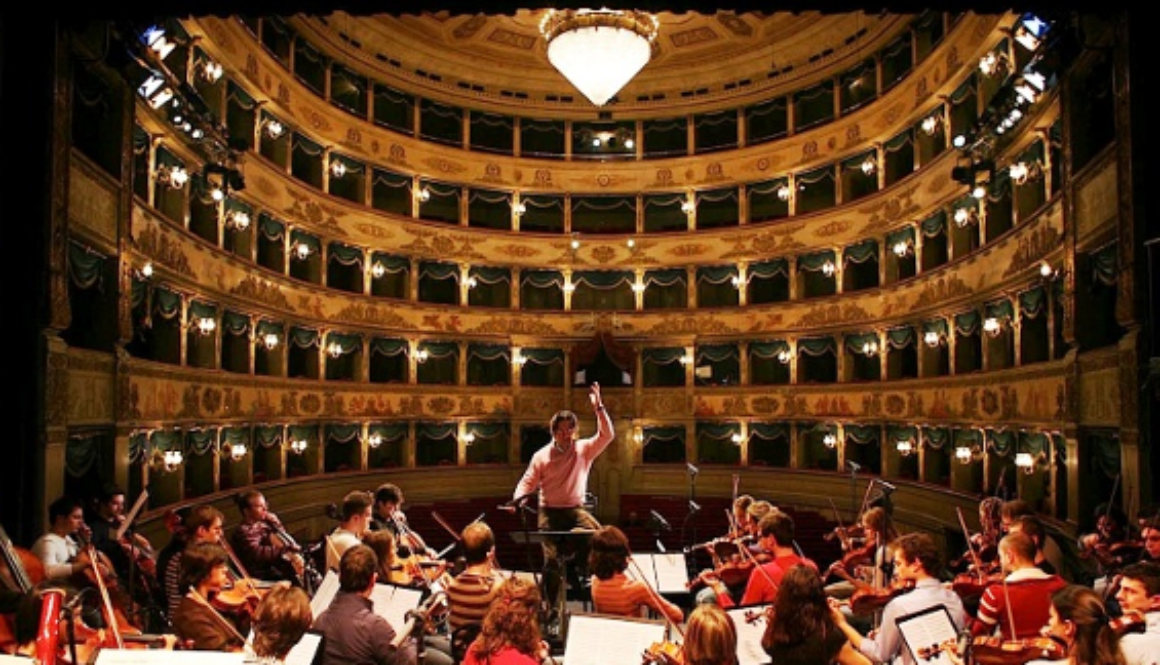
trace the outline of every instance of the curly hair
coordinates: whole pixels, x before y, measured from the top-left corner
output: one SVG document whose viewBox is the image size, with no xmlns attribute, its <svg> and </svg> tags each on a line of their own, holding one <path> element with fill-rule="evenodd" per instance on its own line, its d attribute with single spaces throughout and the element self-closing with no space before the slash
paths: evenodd
<svg viewBox="0 0 1160 665">
<path fill-rule="evenodd" d="M 290 586 L 275 586 L 267 592 L 259 604 L 253 617 L 253 651 L 258 657 L 283 659 L 297 643 L 312 623 L 313 619 L 309 598 L 301 588 Z"/>
<path fill-rule="evenodd" d="M 801 564 L 795 564 L 786 571 L 779 586 L 774 606 L 775 610 L 774 619 L 768 623 L 761 643 L 767 650 L 776 645 L 790 645 L 797 644 L 816 634 L 824 635 L 836 628 L 829 609 L 822 579 L 816 570 Z"/>
<path fill-rule="evenodd" d="M 540 647 L 541 633 L 538 618 L 540 596 L 538 588 L 531 582 L 513 577 L 503 583 L 483 620 L 479 635 L 469 648 L 478 659 L 484 659 L 506 647 L 511 647 L 524 654 L 535 657 Z"/>
<path fill-rule="evenodd" d="M 687 623 L 683 645 L 684 665 L 732 665 L 736 664 L 737 636 L 736 627 L 732 618 L 716 604 L 699 604 L 692 612 Z"/>
</svg>

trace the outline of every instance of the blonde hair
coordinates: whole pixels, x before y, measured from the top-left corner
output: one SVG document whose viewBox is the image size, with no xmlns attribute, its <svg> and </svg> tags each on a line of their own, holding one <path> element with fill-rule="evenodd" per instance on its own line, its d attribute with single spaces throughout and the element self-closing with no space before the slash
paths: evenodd
<svg viewBox="0 0 1160 665">
<path fill-rule="evenodd" d="M 733 619 L 716 604 L 699 604 L 690 615 L 686 626 L 683 647 L 685 665 L 736 665 L 737 633 Z"/>
</svg>

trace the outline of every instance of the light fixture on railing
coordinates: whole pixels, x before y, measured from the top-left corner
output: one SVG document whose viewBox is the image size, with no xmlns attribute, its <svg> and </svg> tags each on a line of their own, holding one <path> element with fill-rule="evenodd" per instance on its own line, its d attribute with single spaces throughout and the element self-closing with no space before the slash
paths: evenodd
<svg viewBox="0 0 1160 665">
<path fill-rule="evenodd" d="M 1048 261 L 1045 260 L 1040 262 L 1039 273 L 1042 278 L 1048 281 L 1053 281 L 1062 275 L 1059 270 L 1054 268 Z"/>
<path fill-rule="evenodd" d="M 914 444 L 908 440 L 901 440 L 896 442 L 896 448 L 901 457 L 906 457 L 910 455 L 914 452 Z"/>
<path fill-rule="evenodd" d="M 1028 13 L 1023 16 L 1014 31 L 1013 37 L 1015 41 L 1029 51 L 1036 51 L 1042 42 L 1043 38 L 1050 29 L 1050 25 L 1046 22 L 1033 14 Z"/>
<path fill-rule="evenodd" d="M 261 126 L 265 131 L 268 137 L 272 139 L 277 139 L 281 137 L 285 131 L 285 127 L 280 121 L 272 117 L 268 117 L 261 121 Z"/>
<path fill-rule="evenodd" d="M 863 161 L 860 166 L 862 173 L 867 176 L 874 174 L 877 169 L 877 163 L 874 156 L 867 156 Z"/>
<path fill-rule="evenodd" d="M 272 332 L 262 335 L 262 342 L 266 349 L 271 351 L 277 347 L 279 343 L 279 338 L 277 334 Z"/>
<path fill-rule="evenodd" d="M 137 92 L 141 97 L 147 101 L 151 108 L 155 110 L 159 109 L 167 103 L 174 99 L 175 95 L 173 88 L 168 85 L 166 80 L 161 74 L 152 74 L 138 87 Z"/>
<path fill-rule="evenodd" d="M 330 163 L 330 172 L 332 176 L 337 179 L 341 179 L 347 172 L 347 168 L 343 160 L 337 157 L 332 157 Z"/>
<path fill-rule="evenodd" d="M 832 449 L 836 447 L 837 443 L 837 439 L 836 435 L 832 432 L 827 432 L 823 437 L 822 442 L 825 447 Z"/>
<path fill-rule="evenodd" d="M 1047 83 L 1046 77 L 1042 74 L 1030 69 L 1025 69 L 1021 76 L 1015 80 L 1014 87 L 1018 102 L 1029 104 L 1034 104 L 1038 99 L 1041 93 L 1046 89 Z"/>
<path fill-rule="evenodd" d="M 528 362 L 528 358 L 521 353 L 517 352 L 513 354 L 512 363 L 517 367 L 522 367 Z"/>
<path fill-rule="evenodd" d="M 230 228 L 239 231 L 244 231 L 250 226 L 250 217 L 248 213 L 242 210 L 235 209 L 226 212 L 224 218 L 224 223 L 226 228 Z"/>
<path fill-rule="evenodd" d="M 931 348 L 937 348 L 941 343 L 941 337 L 937 332 L 931 331 L 927 331 L 924 335 L 924 343 Z"/>
<path fill-rule="evenodd" d="M 421 203 L 429 202 L 431 195 L 430 189 L 426 187 L 423 187 L 416 191 L 414 195 L 417 201 Z"/>
<path fill-rule="evenodd" d="M 694 200 L 690 198 L 682 202 L 681 207 L 682 212 L 687 215 L 691 215 L 696 212 L 696 205 Z"/>
<path fill-rule="evenodd" d="M 978 214 L 976 208 L 964 206 L 955 209 L 953 216 L 953 220 L 956 226 L 960 228 L 964 228 L 978 222 Z"/>
<path fill-rule="evenodd" d="M 306 260 L 312 252 L 312 250 L 309 244 L 305 242 L 298 242 L 294 248 L 294 256 L 299 260 Z"/>
<path fill-rule="evenodd" d="M 1006 55 L 995 51 L 991 51 L 982 57 L 979 62 L 979 69 L 985 76 L 993 76 L 998 74 L 1001 69 L 1005 69 L 1008 63 L 1008 59 Z"/>
<path fill-rule="evenodd" d="M 147 261 L 141 268 L 139 272 L 141 277 L 147 279 L 151 278 L 154 272 L 153 265 L 151 261 Z"/>
<path fill-rule="evenodd" d="M 827 260 L 822 267 L 822 271 L 824 275 L 828 277 L 832 277 L 836 273 L 836 268 L 835 264 L 831 261 Z"/>
<path fill-rule="evenodd" d="M 295 439 L 290 442 L 289 446 L 290 452 L 291 452 L 297 455 L 302 455 L 306 450 L 308 446 L 308 442 L 304 439 Z"/>
<path fill-rule="evenodd" d="M 632 283 L 631 287 L 630 287 L 633 292 L 638 294 L 646 292 L 647 285 L 641 281 L 637 281 Z"/>
<path fill-rule="evenodd" d="M 155 174 L 157 181 L 165 184 L 174 189 L 181 189 L 188 182 L 189 176 L 188 172 L 182 166 L 159 165 L 156 170 Z"/>
<path fill-rule="evenodd" d="M 878 354 L 879 346 L 876 341 L 868 341 L 863 343 L 862 348 L 862 353 L 867 357 L 872 357 Z"/>
<path fill-rule="evenodd" d="M 222 76 L 224 72 L 222 65 L 208 58 L 198 62 L 196 69 L 196 73 L 209 83 L 216 83 Z"/>
<path fill-rule="evenodd" d="M 145 29 L 140 36 L 141 41 L 151 49 L 161 61 L 164 61 L 177 45 L 177 43 L 169 38 L 164 27 L 153 25 Z"/>
<path fill-rule="evenodd" d="M 778 199 L 784 202 L 789 200 L 791 191 L 788 185 L 783 184 L 777 188 L 776 193 Z"/>
<path fill-rule="evenodd" d="M 155 451 L 152 465 L 156 468 L 166 473 L 171 473 L 180 468 L 184 460 L 184 456 L 181 450 L 177 449 L 168 449 L 163 451 L 159 450 Z"/>
<path fill-rule="evenodd" d="M 634 428 L 632 436 L 633 440 L 635 444 L 639 445 L 643 443 L 643 432 L 641 428 Z"/>
<path fill-rule="evenodd" d="M 1017 452 L 1015 458 L 1015 466 L 1028 475 L 1033 474 L 1037 469 L 1042 458 L 1042 455 L 1036 456 L 1026 452 Z"/>
<path fill-rule="evenodd" d="M 577 233 L 573 232 L 570 243 L 570 247 L 572 251 L 576 251 L 582 246 Z"/>
<path fill-rule="evenodd" d="M 243 443 L 236 443 L 230 445 L 230 459 L 236 462 L 244 458 L 248 451 L 247 446 Z"/>
<path fill-rule="evenodd" d="M 782 364 L 788 364 L 792 358 L 792 356 L 788 348 L 785 348 L 778 351 L 776 358 Z"/>
<path fill-rule="evenodd" d="M 383 442 L 383 438 L 381 434 L 376 432 L 369 436 L 367 442 L 370 448 L 377 448 L 381 446 Z"/>
<path fill-rule="evenodd" d="M 944 123 L 944 117 L 940 114 L 936 113 L 926 117 L 922 121 L 920 126 L 922 131 L 929 136 L 933 136 Z"/>
<path fill-rule="evenodd" d="M 892 250 L 895 255 L 900 258 L 905 258 L 913 253 L 913 244 L 907 240 L 901 240 L 894 243 Z"/>
<path fill-rule="evenodd" d="M 746 441 L 746 437 L 743 436 L 739 433 L 735 433 L 731 435 L 731 440 L 734 445 L 739 447 Z"/>
<path fill-rule="evenodd" d="M 651 14 L 634 10 L 622 11 L 603 8 L 598 10 L 588 9 L 547 10 L 540 24 L 540 31 L 546 41 L 548 58 L 552 65 L 596 106 L 602 106 L 636 75 L 651 59 L 653 46 L 659 27 L 659 21 Z"/>
<path fill-rule="evenodd" d="M 692 356 L 686 353 L 680 356 L 679 360 L 680 364 L 685 365 L 691 365 L 694 360 Z"/>
<path fill-rule="evenodd" d="M 382 278 L 385 273 L 386 269 L 384 265 L 380 261 L 375 261 L 371 267 L 371 273 L 373 278 L 376 279 Z"/>
<path fill-rule="evenodd" d="M 955 458 L 961 465 L 969 465 L 975 458 L 975 452 L 970 446 L 956 446 L 954 453 Z"/>
<path fill-rule="evenodd" d="M 326 347 L 326 351 L 328 355 L 332 358 L 337 358 L 341 356 L 343 352 L 342 345 L 337 342 L 330 342 Z"/>
<path fill-rule="evenodd" d="M 459 439 L 467 446 L 471 446 L 475 442 L 476 438 L 475 434 L 471 432 L 467 432 Z"/>
<path fill-rule="evenodd" d="M 193 325 L 202 336 L 207 336 L 213 333 L 216 328 L 216 322 L 213 318 L 205 317 L 203 318 L 196 318 Z"/>
<path fill-rule="evenodd" d="M 1029 164 L 1025 162 L 1021 161 L 1010 165 L 1009 170 L 1009 174 L 1012 181 L 1017 185 L 1022 185 L 1032 179 L 1036 179 L 1042 175 L 1042 168 L 1038 161 L 1033 162 Z"/>
<path fill-rule="evenodd" d="M 740 289 L 744 287 L 748 284 L 748 277 L 743 278 L 739 275 L 733 275 L 730 279 L 732 286 L 737 289 Z"/>
<path fill-rule="evenodd" d="M 415 359 L 417 363 L 422 363 L 426 362 L 429 358 L 429 354 L 428 350 L 424 349 L 418 349 L 415 354 Z"/>
<path fill-rule="evenodd" d="M 568 280 L 563 284 L 562 288 L 563 292 L 568 294 L 573 293 L 576 289 L 576 284 Z"/>
<path fill-rule="evenodd" d="M 995 317 L 988 317 L 984 320 L 983 329 L 990 337 L 997 337 L 1002 331 L 1003 326 L 999 319 Z"/>
<path fill-rule="evenodd" d="M 521 202 L 513 203 L 512 208 L 512 212 L 515 217 L 522 217 L 526 212 L 526 205 Z"/>
<path fill-rule="evenodd" d="M 987 183 L 977 183 L 973 188 L 971 192 L 971 196 L 977 200 L 981 200 L 985 198 L 987 193 Z"/>
<path fill-rule="evenodd" d="M 635 249 L 636 245 L 636 242 L 634 238 L 628 238 L 625 243 L 627 248 L 631 250 Z"/>
</svg>

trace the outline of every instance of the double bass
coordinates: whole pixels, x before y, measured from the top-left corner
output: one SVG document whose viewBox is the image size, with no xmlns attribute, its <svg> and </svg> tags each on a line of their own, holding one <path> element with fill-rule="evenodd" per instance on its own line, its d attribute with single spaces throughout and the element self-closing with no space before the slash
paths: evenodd
<svg viewBox="0 0 1160 665">
<path fill-rule="evenodd" d="M 36 584 L 40 583 L 45 577 L 44 563 L 30 551 L 16 547 L 12 542 L 3 527 L 0 525 L 0 550 L 2 550 L 4 567 L 0 569 L 0 582 L 10 590 L 25 594 L 30 593 Z M 16 645 L 14 619 L 13 615 L 0 615 L 0 650 L 10 652 Z"/>
</svg>

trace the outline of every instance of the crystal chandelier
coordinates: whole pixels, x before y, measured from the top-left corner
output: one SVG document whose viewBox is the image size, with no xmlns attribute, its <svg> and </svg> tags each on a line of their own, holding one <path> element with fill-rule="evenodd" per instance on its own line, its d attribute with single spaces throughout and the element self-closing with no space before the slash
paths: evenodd
<svg viewBox="0 0 1160 665">
<path fill-rule="evenodd" d="M 553 66 L 596 106 L 602 106 L 636 75 L 650 60 L 659 25 L 657 18 L 651 14 L 634 10 L 623 11 L 604 9 L 548 10 L 541 22 L 540 30 L 546 40 L 548 58 Z"/>
</svg>

